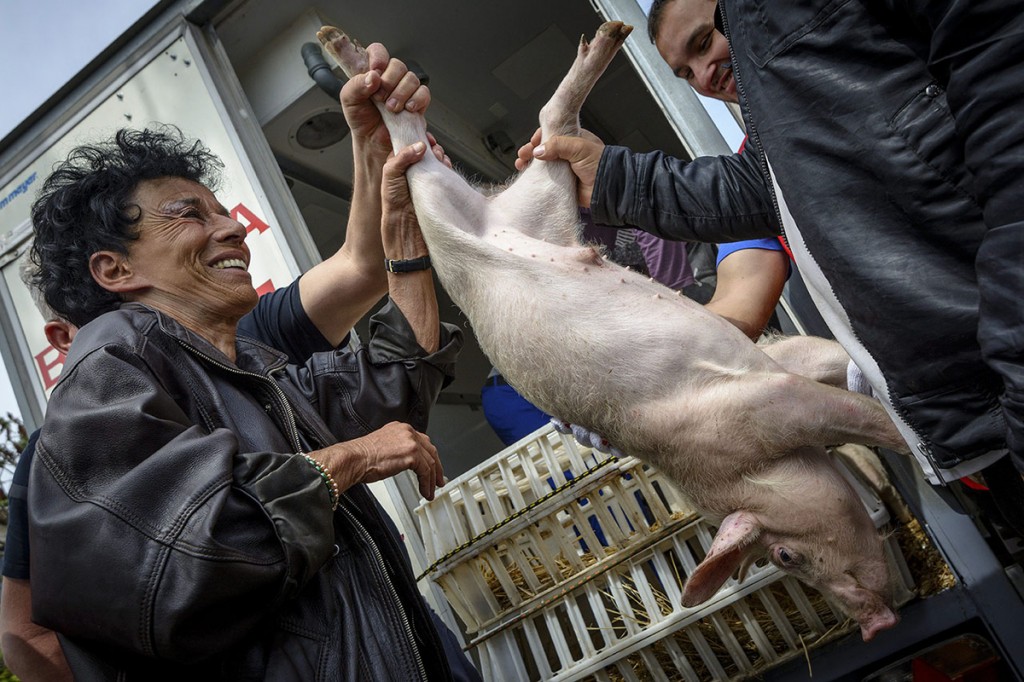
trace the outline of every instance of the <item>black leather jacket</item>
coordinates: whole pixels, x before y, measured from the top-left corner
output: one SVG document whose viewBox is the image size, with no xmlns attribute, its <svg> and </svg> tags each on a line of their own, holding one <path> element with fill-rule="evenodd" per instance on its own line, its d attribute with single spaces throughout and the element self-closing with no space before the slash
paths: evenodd
<svg viewBox="0 0 1024 682">
<path fill-rule="evenodd" d="M 1024 88 L 1024 2 L 1005 0 L 973 3 L 828 0 L 781 3 L 764 0 L 723 0 L 720 9 L 733 54 L 733 67 L 751 141 L 744 155 L 699 159 L 687 164 L 657 154 L 639 155 L 609 147 L 600 165 L 592 206 L 596 221 L 633 224 L 670 238 L 725 241 L 777 233 L 784 221 L 776 199 L 781 195 L 810 257 L 798 261 L 802 274 L 821 274 L 826 298 L 834 298 L 833 331 L 841 341 L 866 348 L 865 364 L 877 363 L 895 416 L 913 431 L 910 444 L 941 469 L 1005 448 L 1024 456 Z"/>
<path fill-rule="evenodd" d="M 428 356 L 418 347 L 404 317 L 391 303 L 371 320 L 370 342 L 360 350 L 316 354 L 305 366 L 287 365 L 285 356 L 257 342 L 238 338 L 236 364 L 171 318 L 139 304 L 127 304 L 85 326 L 78 335 L 50 401 L 30 480 L 33 618 L 59 633 L 77 679 L 450 680 L 448 665 L 397 539 L 382 519 L 384 513 L 364 485 L 350 487 L 335 514 L 318 472 L 296 453 L 361 436 L 397 419 L 425 431 L 429 409 L 451 372 L 463 339 L 458 329 L 443 327 L 440 350 Z"/>
</svg>

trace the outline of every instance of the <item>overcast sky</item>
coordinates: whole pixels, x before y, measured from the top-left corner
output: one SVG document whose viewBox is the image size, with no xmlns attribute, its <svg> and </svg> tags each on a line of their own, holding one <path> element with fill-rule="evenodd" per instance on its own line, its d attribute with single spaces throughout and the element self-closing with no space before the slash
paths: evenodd
<svg viewBox="0 0 1024 682">
<path fill-rule="evenodd" d="M 154 0 L 0 0 L 0 62 L 4 67 L 3 105 L 0 109 L 0 139 L 37 108 L 149 9 L 158 3 Z"/>
</svg>

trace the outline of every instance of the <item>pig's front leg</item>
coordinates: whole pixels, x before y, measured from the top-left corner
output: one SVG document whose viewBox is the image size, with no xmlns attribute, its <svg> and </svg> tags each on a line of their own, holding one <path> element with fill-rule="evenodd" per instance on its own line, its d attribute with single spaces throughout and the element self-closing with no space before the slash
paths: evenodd
<svg viewBox="0 0 1024 682">
<path fill-rule="evenodd" d="M 701 449 L 711 451 L 727 438 L 758 458 L 777 456 L 802 446 L 825 446 L 843 443 L 857 443 L 883 447 L 902 452 L 908 451 L 906 444 L 880 402 L 863 395 L 819 383 L 792 373 L 755 371 L 712 383 L 687 396 L 687 403 L 678 411 L 691 420 L 686 438 L 697 441 Z"/>
<path fill-rule="evenodd" d="M 883 447 L 902 453 L 910 452 L 905 441 L 880 402 L 873 398 L 799 377 L 794 377 L 801 381 L 793 383 L 789 397 L 791 402 L 776 405 L 780 413 L 775 416 L 784 424 L 788 422 L 794 434 L 803 431 L 806 435 L 799 438 L 799 442 L 820 445 L 833 445 L 841 443 L 857 443 Z"/>
</svg>

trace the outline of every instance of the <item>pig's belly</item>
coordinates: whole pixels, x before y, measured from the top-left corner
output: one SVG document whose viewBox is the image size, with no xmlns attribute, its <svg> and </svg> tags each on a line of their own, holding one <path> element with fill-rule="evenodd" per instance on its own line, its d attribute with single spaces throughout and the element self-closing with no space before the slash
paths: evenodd
<svg viewBox="0 0 1024 682">
<path fill-rule="evenodd" d="M 538 407 L 561 418 L 592 426 L 607 425 L 642 405 L 660 403 L 714 380 L 753 371 L 778 369 L 776 365 L 731 324 L 660 284 L 606 261 L 598 266 L 569 259 L 552 263 L 545 257 L 542 262 L 513 259 L 506 268 L 483 275 L 472 288 L 476 294 L 460 304 L 471 320 L 483 350 L 513 386 Z"/>
</svg>

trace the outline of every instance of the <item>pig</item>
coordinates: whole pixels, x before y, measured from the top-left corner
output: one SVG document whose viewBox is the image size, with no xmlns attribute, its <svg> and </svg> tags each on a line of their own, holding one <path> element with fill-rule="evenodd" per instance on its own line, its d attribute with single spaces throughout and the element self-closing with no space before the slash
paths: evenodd
<svg viewBox="0 0 1024 682">
<path fill-rule="evenodd" d="M 711 598 L 730 576 L 743 573 L 760 556 L 832 597 L 859 623 L 865 641 L 897 622 L 882 541 L 859 498 L 827 456 L 824 445 L 855 442 L 906 450 L 905 444 L 878 401 L 801 376 L 818 372 L 804 357 L 800 338 L 759 348 L 730 323 L 650 279 L 606 260 L 598 250 L 581 242 L 574 176 L 565 162 L 534 162 L 500 192 L 482 193 L 429 153 L 407 173 L 418 220 L 440 282 L 470 321 L 482 349 L 513 387 L 542 410 L 605 436 L 616 447 L 655 466 L 671 478 L 696 509 L 720 527 L 705 558 L 686 581 L 682 604 L 693 607 Z M 575 62 L 539 115 L 543 137 L 579 133 L 579 108 L 631 30 L 619 21 L 602 24 L 591 42 L 581 38 Z M 336 28 L 324 26 L 317 37 L 350 78 L 367 71 L 365 51 Z M 396 150 L 427 139 L 425 118 L 418 112 L 391 113 L 380 107 Z"/>
</svg>

